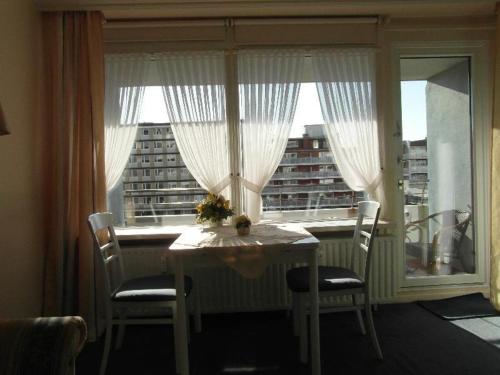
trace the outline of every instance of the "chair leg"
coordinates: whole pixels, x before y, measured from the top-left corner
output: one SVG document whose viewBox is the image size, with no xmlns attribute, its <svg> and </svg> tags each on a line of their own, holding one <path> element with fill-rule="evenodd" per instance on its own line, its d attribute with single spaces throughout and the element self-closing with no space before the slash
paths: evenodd
<svg viewBox="0 0 500 375">
<path fill-rule="evenodd" d="M 369 333 L 372 343 L 373 346 L 376 352 L 376 354 L 379 359 L 383 359 L 382 351 L 381 350 L 377 337 L 374 325 L 372 313 L 370 299 L 368 291 L 366 294 L 365 292 L 365 311 L 367 319 Z"/>
<path fill-rule="evenodd" d="M 299 295 L 296 293 L 292 293 L 292 308 L 293 328 L 293 332 L 296 337 L 300 335 L 300 325 L 299 304 Z"/>
<path fill-rule="evenodd" d="M 195 332 L 199 334 L 202 330 L 201 308 L 201 305 L 199 289 L 197 289 L 194 293 L 195 301 L 194 312 L 194 316 Z"/>
<path fill-rule="evenodd" d="M 173 340 L 174 344 L 177 342 L 176 338 L 178 334 L 177 329 L 178 329 L 177 318 L 177 310 L 176 303 L 173 303 L 171 307 L 172 315 Z M 181 362 L 180 358 L 180 354 L 178 350 L 175 350 L 175 358 L 176 364 L 177 374 L 180 374 L 179 369 L 179 365 L 177 365 Z"/>
<path fill-rule="evenodd" d="M 364 335 L 366 335 L 365 325 L 364 324 L 362 315 L 360 309 L 355 309 L 358 320 L 361 332 Z M 352 297 L 353 306 L 358 307 L 358 299 L 356 294 L 353 294 Z"/>
<path fill-rule="evenodd" d="M 186 329 L 187 341 L 189 345 L 191 337 L 191 333 L 190 324 L 191 326 L 190 316 L 187 310 L 186 313 Z"/>
<path fill-rule="evenodd" d="M 101 364 L 99 374 L 101 375 L 105 375 L 106 371 L 109 354 L 111 345 L 112 333 L 112 323 L 111 319 L 108 319 L 106 325 L 105 340 L 103 354 L 101 361 Z"/>
<path fill-rule="evenodd" d="M 115 344 L 115 350 L 117 350 L 121 349 L 123 343 L 125 332 L 126 325 L 124 323 L 120 323 L 118 329 L 117 336 Z M 120 320 L 122 320 L 126 319 L 126 315 L 121 310 L 119 313 Z"/>
<path fill-rule="evenodd" d="M 300 356 L 300 360 L 303 364 L 308 362 L 308 335 L 307 312 L 307 297 L 298 293 L 297 292 L 298 302 L 299 307 L 298 310 L 299 320 L 299 324 Z"/>
</svg>

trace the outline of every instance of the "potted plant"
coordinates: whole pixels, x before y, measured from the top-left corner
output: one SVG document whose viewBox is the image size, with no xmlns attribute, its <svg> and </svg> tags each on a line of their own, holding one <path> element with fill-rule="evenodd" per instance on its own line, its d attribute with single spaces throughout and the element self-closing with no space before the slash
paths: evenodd
<svg viewBox="0 0 500 375">
<path fill-rule="evenodd" d="M 216 195 L 218 194 L 208 193 L 207 197 L 202 200 L 196 207 L 197 212 L 196 217 L 196 221 L 199 223 L 208 223 L 212 226 L 222 226 L 222 220 L 226 219 L 234 214 L 233 210 L 230 206 L 230 201 L 225 199 L 222 194 Z"/>
<path fill-rule="evenodd" d="M 237 217 L 236 217 L 234 222 L 239 236 L 249 235 L 250 231 L 251 221 L 246 215 L 243 214 Z"/>
</svg>

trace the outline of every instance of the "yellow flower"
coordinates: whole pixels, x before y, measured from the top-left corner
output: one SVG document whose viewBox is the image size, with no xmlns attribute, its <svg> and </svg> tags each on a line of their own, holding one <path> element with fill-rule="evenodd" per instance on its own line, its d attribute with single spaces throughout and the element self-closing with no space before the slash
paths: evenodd
<svg viewBox="0 0 500 375">
<path fill-rule="evenodd" d="M 227 199 L 224 203 L 224 207 L 225 209 L 229 209 L 230 207 L 230 201 L 228 200 Z"/>
</svg>

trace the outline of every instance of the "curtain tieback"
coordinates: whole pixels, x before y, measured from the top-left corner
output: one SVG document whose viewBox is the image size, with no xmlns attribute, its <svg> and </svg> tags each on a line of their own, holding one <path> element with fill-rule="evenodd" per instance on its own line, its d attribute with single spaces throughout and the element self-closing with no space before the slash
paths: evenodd
<svg viewBox="0 0 500 375">
<path fill-rule="evenodd" d="M 239 176 L 240 182 L 241 180 L 242 185 L 251 191 L 257 194 L 261 194 L 263 187 L 260 186 L 255 184 L 241 176 Z"/>
<path fill-rule="evenodd" d="M 215 185 L 209 189 L 206 190 L 208 190 L 214 194 L 218 194 L 227 186 L 231 183 L 231 175 L 227 175 L 219 182 Z"/>
<path fill-rule="evenodd" d="M 382 180 L 383 172 L 384 171 L 380 170 L 377 175 L 370 184 L 367 185 L 365 189 L 369 196 L 372 197 L 373 197 L 376 189 L 380 184 Z"/>
</svg>

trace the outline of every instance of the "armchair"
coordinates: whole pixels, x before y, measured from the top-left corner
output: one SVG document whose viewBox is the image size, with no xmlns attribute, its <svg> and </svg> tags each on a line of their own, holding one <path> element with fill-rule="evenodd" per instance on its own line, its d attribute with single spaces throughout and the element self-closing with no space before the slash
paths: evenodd
<svg viewBox="0 0 500 375">
<path fill-rule="evenodd" d="M 12 320 L 0 320 L 0 375 L 15 375 L 19 374 L 34 375 L 70 375 L 75 373 L 75 361 L 86 340 L 86 325 L 82 318 L 75 316 L 67 317 L 53 317 Z"/>
</svg>

